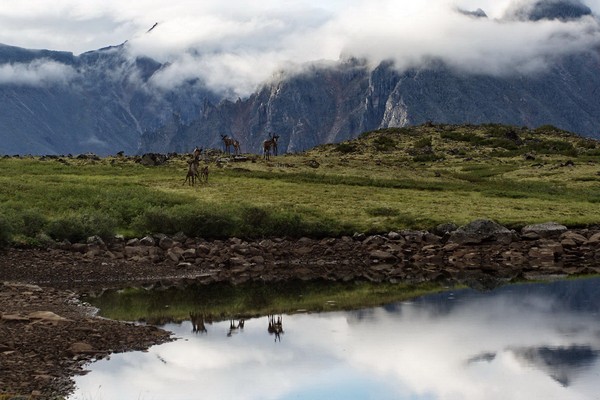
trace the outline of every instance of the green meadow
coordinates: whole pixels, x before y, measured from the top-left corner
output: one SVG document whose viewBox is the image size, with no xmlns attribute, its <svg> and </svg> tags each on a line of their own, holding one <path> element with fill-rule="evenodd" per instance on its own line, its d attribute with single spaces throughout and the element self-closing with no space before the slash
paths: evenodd
<svg viewBox="0 0 600 400">
<path fill-rule="evenodd" d="M 426 125 L 407 128 L 392 128 L 363 134 L 356 140 L 320 146 L 302 153 L 276 156 L 267 161 L 258 155 L 247 154 L 247 161 L 237 162 L 215 152 L 200 165 L 210 165 L 210 182 L 191 186 L 184 183 L 189 155 L 178 155 L 160 166 L 143 166 L 132 157 L 110 157 L 94 160 L 71 157 L 5 157 L 0 159 L 0 243 L 42 244 L 50 240 L 80 241 L 92 235 L 133 237 L 151 233 L 183 233 L 204 238 L 290 236 L 335 236 L 359 232 L 374 233 L 405 229 L 431 229 L 441 223 L 451 222 L 461 225 L 479 218 L 489 218 L 514 229 L 532 223 L 554 221 L 573 227 L 600 224 L 600 142 L 568 133 L 550 126 L 531 129 L 499 125 Z"/>
</svg>

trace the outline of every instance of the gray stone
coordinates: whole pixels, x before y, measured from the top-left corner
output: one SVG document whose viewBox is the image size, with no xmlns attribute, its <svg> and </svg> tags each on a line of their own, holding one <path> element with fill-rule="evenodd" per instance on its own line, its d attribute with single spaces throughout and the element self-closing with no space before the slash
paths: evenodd
<svg viewBox="0 0 600 400">
<path fill-rule="evenodd" d="M 554 236 L 558 236 L 562 234 L 567 231 L 567 227 L 563 225 L 559 224 L 555 222 L 545 222 L 547 223 L 535 224 L 526 226 L 521 230 L 521 234 L 528 238 L 532 238 L 536 235 L 541 238 L 545 238 Z"/>
<path fill-rule="evenodd" d="M 439 236 L 443 236 L 447 234 L 449 234 L 457 230 L 458 228 L 457 224 L 451 223 L 443 223 L 445 224 L 440 224 L 438 225 L 434 228 L 432 233 L 433 233 Z"/>
<path fill-rule="evenodd" d="M 498 242 L 506 244 L 512 242 L 513 236 L 513 232 L 505 227 L 493 221 L 483 219 L 474 221 L 458 229 L 450 234 L 449 241 L 450 242 L 462 244 L 479 244 L 483 242 Z"/>
<path fill-rule="evenodd" d="M 155 244 L 155 239 L 150 236 L 145 236 L 144 238 L 140 239 L 140 244 L 146 246 L 154 246 Z"/>
<path fill-rule="evenodd" d="M 370 252 L 369 256 L 373 259 L 381 260 L 386 261 L 392 261 L 396 259 L 396 258 L 393 254 L 380 250 L 375 250 Z"/>
<path fill-rule="evenodd" d="M 171 238 L 167 236 L 164 237 L 160 239 L 158 244 L 161 249 L 166 250 L 170 249 L 175 243 L 175 241 Z"/>
<path fill-rule="evenodd" d="M 401 235 L 401 234 L 397 232 L 392 231 L 387 234 L 389 235 L 387 235 L 390 240 L 400 240 L 405 238 Z"/>
</svg>

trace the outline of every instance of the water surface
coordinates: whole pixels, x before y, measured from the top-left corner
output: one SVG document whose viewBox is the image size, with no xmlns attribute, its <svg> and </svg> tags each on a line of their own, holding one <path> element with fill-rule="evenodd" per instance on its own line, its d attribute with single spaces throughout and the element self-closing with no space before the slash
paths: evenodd
<svg viewBox="0 0 600 400">
<path fill-rule="evenodd" d="M 448 399 L 600 399 L 600 278 L 543 284 L 512 285 L 485 294 L 469 290 L 452 291 L 382 307 L 346 312 L 282 315 L 282 333 L 278 336 L 268 331 L 268 316 L 246 320 L 243 329 L 230 330 L 230 321 L 206 324 L 206 333 L 193 333 L 191 322 L 165 325 L 182 340 L 153 347 L 149 351 L 119 354 L 90 365 L 91 373 L 76 379 L 78 390 L 71 399 Z"/>
</svg>

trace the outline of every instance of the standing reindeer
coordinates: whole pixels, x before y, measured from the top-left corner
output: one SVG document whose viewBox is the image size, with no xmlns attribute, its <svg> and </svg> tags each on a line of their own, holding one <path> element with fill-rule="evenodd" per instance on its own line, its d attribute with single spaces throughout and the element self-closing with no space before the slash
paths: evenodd
<svg viewBox="0 0 600 400">
<path fill-rule="evenodd" d="M 240 144 L 238 140 L 233 139 L 234 155 L 239 155 L 241 153 L 240 148 Z"/>
<path fill-rule="evenodd" d="M 233 147 L 234 151 L 234 155 L 239 155 L 240 153 L 240 145 L 239 141 L 232 138 L 229 138 L 228 135 L 221 135 L 223 142 L 224 142 L 225 150 L 228 154 L 231 154 L 231 147 Z"/>
<path fill-rule="evenodd" d="M 199 160 L 202 153 L 202 147 L 195 147 L 195 148 L 192 155 L 194 159 Z"/>
<path fill-rule="evenodd" d="M 203 181 L 206 183 L 208 183 L 209 170 L 208 165 L 205 166 L 197 172 L 198 176 L 197 174 L 198 179 L 202 182 Z"/>
<path fill-rule="evenodd" d="M 277 142 L 279 138 L 279 135 L 274 135 L 269 139 L 264 141 L 263 144 L 263 155 L 266 160 L 270 159 L 271 150 L 272 150 L 274 155 L 277 156 L 278 149 L 277 148 Z"/>
<path fill-rule="evenodd" d="M 187 182 L 189 185 L 194 186 L 196 177 L 198 176 L 199 161 L 198 157 L 188 161 L 189 167 L 188 165 L 188 170 L 186 176 L 186 177 L 183 183 L 184 184 Z"/>
</svg>

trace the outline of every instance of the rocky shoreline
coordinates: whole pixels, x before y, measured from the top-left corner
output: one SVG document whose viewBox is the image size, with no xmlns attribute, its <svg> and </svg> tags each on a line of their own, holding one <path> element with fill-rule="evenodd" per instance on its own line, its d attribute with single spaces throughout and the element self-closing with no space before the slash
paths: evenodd
<svg viewBox="0 0 600 400">
<path fill-rule="evenodd" d="M 45 249 L 11 248 L 4 250 L 0 262 L 0 310 L 0 393 L 53 398 L 66 395 L 72 388 L 70 377 L 82 371 L 86 362 L 107 356 L 113 352 L 141 349 L 170 339 L 169 333 L 152 327 L 97 318 L 77 297 L 84 293 L 98 293 L 105 289 L 135 286 L 149 288 L 184 286 L 192 283 L 208 285 L 217 282 L 235 283 L 304 280 L 392 282 L 427 282 L 462 283 L 478 289 L 488 289 L 503 283 L 518 280 L 600 273 L 600 227 L 570 230 L 560 224 L 550 223 L 528 226 L 517 232 L 487 220 L 479 220 L 459 228 L 451 224 L 438 226 L 433 232 L 412 231 L 390 232 L 385 235 L 356 235 L 337 238 L 313 239 L 308 238 L 294 239 L 279 238 L 249 241 L 237 238 L 210 241 L 178 235 L 154 235 L 131 240 L 117 239 L 108 243 L 97 237 L 88 238 L 87 243 L 60 243 Z"/>
</svg>

